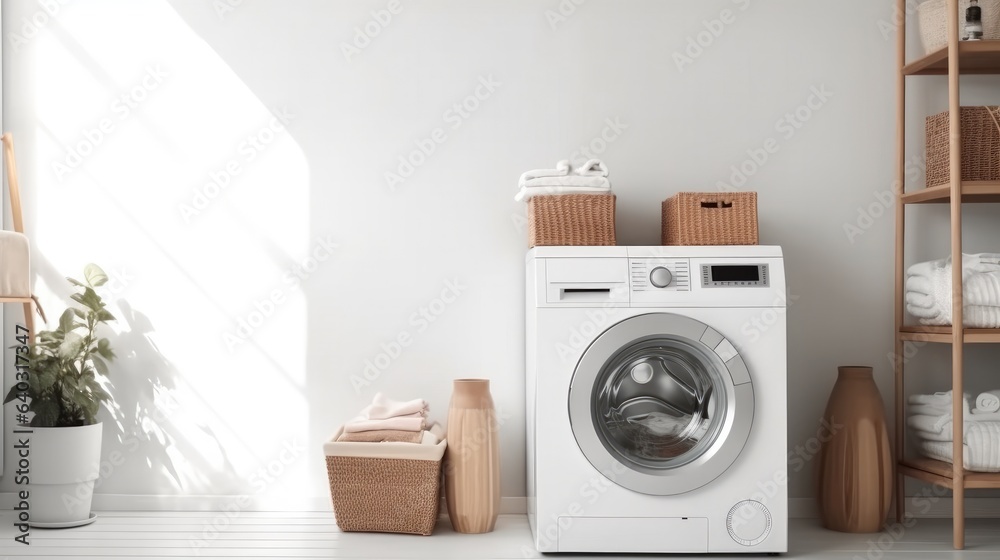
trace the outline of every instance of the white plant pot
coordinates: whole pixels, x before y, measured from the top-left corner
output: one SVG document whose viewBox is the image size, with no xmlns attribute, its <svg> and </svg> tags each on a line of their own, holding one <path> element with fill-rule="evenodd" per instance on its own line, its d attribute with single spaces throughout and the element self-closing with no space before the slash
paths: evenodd
<svg viewBox="0 0 1000 560">
<path fill-rule="evenodd" d="M 30 438 L 30 480 L 28 486 L 30 523 L 61 524 L 66 527 L 89 522 L 94 486 L 99 475 L 103 428 L 101 422 L 93 425 L 74 427 L 29 428 L 34 432 L 24 435 L 18 433 L 14 436 Z"/>
</svg>

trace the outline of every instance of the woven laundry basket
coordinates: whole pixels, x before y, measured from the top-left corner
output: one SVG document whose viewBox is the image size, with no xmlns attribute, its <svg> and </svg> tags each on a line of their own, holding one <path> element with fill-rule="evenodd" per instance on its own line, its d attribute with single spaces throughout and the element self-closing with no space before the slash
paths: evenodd
<svg viewBox="0 0 1000 560">
<path fill-rule="evenodd" d="M 927 0 L 917 6 L 917 19 L 919 34 L 925 53 L 930 53 L 946 46 L 948 40 L 947 33 L 947 0 Z M 982 13 L 983 35 L 983 40 L 993 40 L 1000 39 L 1000 0 L 979 0 Z M 959 29 L 959 38 L 964 37 L 965 13 L 970 4 L 970 0 L 959 0 L 960 10 L 958 19 Z"/>
<path fill-rule="evenodd" d="M 671 197 L 662 202 L 662 222 L 661 241 L 663 245 L 758 245 L 757 192 L 720 192 L 710 193 L 682 192 Z"/>
<path fill-rule="evenodd" d="M 962 146 L 961 151 L 962 181 L 1000 181 L 1000 106 L 971 106 L 961 107 L 960 118 Z M 926 118 L 926 185 L 930 187 L 950 183 L 949 112 L 946 111 Z"/>
<path fill-rule="evenodd" d="M 447 445 L 439 426 L 431 431 L 441 439 L 436 445 L 392 442 L 372 443 L 336 442 L 343 430 L 338 430 L 331 440 L 324 444 L 329 482 L 336 523 L 343 531 L 404 533 L 423 535 L 432 535 L 438 516 L 441 493 L 440 485 L 442 460 Z"/>
<path fill-rule="evenodd" d="M 565 194 L 563 195 L 541 195 L 530 198 L 527 203 L 529 247 L 540 246 L 599 246 L 616 244 L 615 225 L 616 198 L 614 194 Z"/>
</svg>

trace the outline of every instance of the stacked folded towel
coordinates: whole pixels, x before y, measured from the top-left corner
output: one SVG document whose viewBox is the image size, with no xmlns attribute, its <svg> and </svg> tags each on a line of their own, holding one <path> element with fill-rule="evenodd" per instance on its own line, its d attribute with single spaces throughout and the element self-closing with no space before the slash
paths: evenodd
<svg viewBox="0 0 1000 560">
<path fill-rule="evenodd" d="M 918 319 L 921 324 L 943 326 L 952 324 L 952 260 L 948 258 L 914 265 L 908 269 L 905 287 L 905 298 L 907 311 Z M 964 325 L 968 327 L 987 328 L 1000 328 L 1000 254 L 982 253 L 963 256 L 963 305 Z"/>
<path fill-rule="evenodd" d="M 515 201 L 524 202 L 537 195 L 586 194 L 611 194 L 611 185 L 608 177 L 609 173 L 606 165 L 598 159 L 591 159 L 578 168 L 571 168 L 569 160 L 562 160 L 557 163 L 555 169 L 542 169 L 529 171 L 522 174 L 519 181 L 519 191 L 515 197 Z"/>
<path fill-rule="evenodd" d="M 977 408 L 970 409 L 970 396 L 966 393 L 963 397 L 963 461 L 966 469 L 987 472 L 1000 472 L 1000 390 L 979 394 L 976 400 Z M 907 423 L 918 440 L 918 449 L 924 456 L 947 462 L 953 462 L 953 424 L 952 391 L 925 395 L 910 395 Z M 985 403 L 987 407 L 979 408 L 978 403 Z"/>
<path fill-rule="evenodd" d="M 425 432 L 432 426 L 427 422 L 428 404 L 420 398 L 408 401 L 395 401 L 378 392 L 370 405 L 363 409 L 359 415 L 344 425 L 343 433 L 336 441 L 351 442 L 397 442 L 420 443 L 426 438 Z"/>
</svg>

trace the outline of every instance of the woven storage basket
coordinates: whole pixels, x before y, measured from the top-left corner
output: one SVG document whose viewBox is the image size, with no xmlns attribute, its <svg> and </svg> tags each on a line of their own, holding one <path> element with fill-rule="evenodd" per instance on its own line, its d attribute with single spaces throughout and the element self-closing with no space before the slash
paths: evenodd
<svg viewBox="0 0 1000 560">
<path fill-rule="evenodd" d="M 661 240 L 663 245 L 758 245 L 759 239 L 757 213 L 757 192 L 696 193 L 688 192 L 675 195 L 662 202 L 662 233 Z"/>
<path fill-rule="evenodd" d="M 947 43 L 947 0 L 928 0 L 917 6 L 917 12 L 918 28 L 921 42 L 926 54 L 944 47 Z M 1000 39 L 1000 0 L 979 0 L 982 13 L 983 33 L 983 40 L 993 40 Z M 959 37 L 964 36 L 965 12 L 970 4 L 970 0 L 960 0 Z"/>
<path fill-rule="evenodd" d="M 333 507 L 337 525 L 344 531 L 385 532 L 431 535 L 438 517 L 441 495 L 440 491 L 441 469 L 446 442 L 442 439 L 436 446 L 410 443 L 338 443 L 339 432 L 324 446 Z M 351 456 L 359 446 L 378 449 L 379 453 L 393 455 L 392 449 L 409 450 L 418 447 L 423 459 Z"/>
<path fill-rule="evenodd" d="M 961 176 L 963 181 L 1000 181 L 1000 106 L 962 107 L 960 113 L 962 143 L 961 158 Z M 926 118 L 926 185 L 930 187 L 950 183 L 949 112 L 946 111 Z"/>
<path fill-rule="evenodd" d="M 568 194 L 564 195 L 545 195 L 535 196 L 528 200 L 528 227 L 529 247 L 539 246 L 575 246 L 616 245 L 615 218 L 616 197 L 612 194 Z"/>
</svg>

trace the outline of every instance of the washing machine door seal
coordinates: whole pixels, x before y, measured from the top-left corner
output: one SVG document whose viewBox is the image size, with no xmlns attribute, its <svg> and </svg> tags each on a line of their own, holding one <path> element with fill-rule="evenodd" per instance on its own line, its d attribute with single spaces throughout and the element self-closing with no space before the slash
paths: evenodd
<svg viewBox="0 0 1000 560">
<path fill-rule="evenodd" d="M 652 313 L 629 318 L 605 330 L 585 351 L 574 372 L 569 391 L 569 415 L 574 437 L 589 462 L 612 482 L 637 492 L 656 495 L 675 495 L 695 490 L 716 479 L 737 460 L 748 439 L 754 416 L 753 388 L 748 368 L 734 346 L 717 331 L 695 319 L 673 313 Z"/>
</svg>

